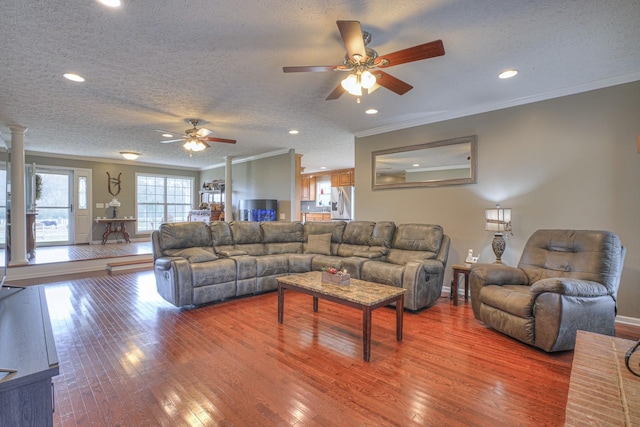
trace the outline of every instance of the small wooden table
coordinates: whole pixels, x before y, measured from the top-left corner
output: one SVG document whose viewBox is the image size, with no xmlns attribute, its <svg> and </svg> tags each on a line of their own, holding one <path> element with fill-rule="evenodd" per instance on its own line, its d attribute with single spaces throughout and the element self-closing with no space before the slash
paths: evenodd
<svg viewBox="0 0 640 427">
<path fill-rule="evenodd" d="M 396 338 L 398 342 L 402 340 L 404 297 L 406 289 L 383 285 L 356 279 L 351 279 L 350 284 L 341 286 L 321 281 L 321 272 L 310 272 L 307 273 L 278 277 L 278 322 L 283 324 L 284 294 L 285 289 L 293 290 L 313 296 L 313 311 L 318 312 L 318 298 L 363 310 L 363 359 L 369 362 L 371 349 L 371 312 L 375 309 L 396 302 Z"/>
<path fill-rule="evenodd" d="M 465 287 L 465 300 L 468 300 L 469 296 L 469 277 L 471 265 L 469 264 L 452 264 L 453 275 L 450 294 L 450 299 L 452 299 L 453 305 L 458 305 L 458 290 L 459 280 L 458 275 L 460 274 L 464 275 Z"/>
<path fill-rule="evenodd" d="M 105 224 L 106 229 L 103 235 L 102 245 L 104 245 L 107 241 L 110 234 L 115 233 L 122 233 L 124 238 L 127 243 L 130 243 L 130 238 L 129 234 L 126 229 L 126 222 L 135 222 L 138 220 L 135 218 L 107 218 L 105 219 L 96 219 L 95 222 L 99 224 Z"/>
</svg>

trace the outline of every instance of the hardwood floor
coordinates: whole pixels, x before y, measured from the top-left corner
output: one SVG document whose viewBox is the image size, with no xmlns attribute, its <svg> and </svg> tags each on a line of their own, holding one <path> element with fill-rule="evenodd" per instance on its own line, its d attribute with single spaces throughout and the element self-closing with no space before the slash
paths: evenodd
<svg viewBox="0 0 640 427">
<path fill-rule="evenodd" d="M 373 312 L 371 362 L 363 362 L 361 343 L 362 323 L 361 312 L 321 300 L 319 312 L 313 314 L 311 297 L 293 292 L 287 294 L 283 324 L 277 323 L 277 292 L 191 309 L 178 309 L 163 301 L 156 292 L 153 271 L 141 271 L 74 279 L 45 285 L 60 365 L 60 375 L 55 378 L 55 426 L 211 426 L 390 426 L 394 425 L 509 426 L 563 426 L 573 352 L 547 354 L 495 332 L 474 319 L 470 304 L 451 306 L 446 295 L 435 306 L 417 314 L 405 313 L 403 342 L 395 341 L 395 309 L 383 308 Z M 640 339 L 640 327 L 620 327 L 619 337 Z"/>
</svg>

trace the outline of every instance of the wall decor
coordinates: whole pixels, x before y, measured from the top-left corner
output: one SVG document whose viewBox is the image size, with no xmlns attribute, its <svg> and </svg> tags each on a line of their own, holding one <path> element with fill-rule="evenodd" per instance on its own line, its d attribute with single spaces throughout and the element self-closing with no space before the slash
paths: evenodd
<svg viewBox="0 0 640 427">
<path fill-rule="evenodd" d="M 474 184 L 477 180 L 477 136 L 473 135 L 427 143 L 381 150 L 372 152 L 372 190 L 382 189 L 443 186 L 449 185 Z"/>
</svg>

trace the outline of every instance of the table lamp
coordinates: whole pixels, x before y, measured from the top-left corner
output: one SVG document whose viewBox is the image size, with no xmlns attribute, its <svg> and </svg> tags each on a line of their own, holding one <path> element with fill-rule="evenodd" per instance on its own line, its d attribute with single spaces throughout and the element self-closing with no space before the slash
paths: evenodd
<svg viewBox="0 0 640 427">
<path fill-rule="evenodd" d="M 497 204 L 495 209 L 485 209 L 485 230 L 490 231 L 494 231 L 494 238 L 492 242 L 492 248 L 496 257 L 496 261 L 493 263 L 502 264 L 501 257 L 504 252 L 506 245 L 504 234 L 511 231 L 512 227 L 511 222 L 511 209 L 507 208 L 500 208 L 500 204 Z"/>
<path fill-rule="evenodd" d="M 117 218 L 117 208 L 121 206 L 121 203 L 114 197 L 109 203 L 108 205 L 113 208 L 113 217 L 114 219 Z"/>
</svg>

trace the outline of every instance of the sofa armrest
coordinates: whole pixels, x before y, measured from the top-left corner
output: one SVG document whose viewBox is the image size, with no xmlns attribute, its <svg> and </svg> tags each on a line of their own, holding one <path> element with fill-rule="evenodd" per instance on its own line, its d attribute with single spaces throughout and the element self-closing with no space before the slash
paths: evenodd
<svg viewBox="0 0 640 427">
<path fill-rule="evenodd" d="M 170 270 L 172 266 L 172 262 L 175 261 L 185 259 L 182 257 L 167 256 L 163 256 L 158 258 L 157 258 L 154 263 L 157 270 Z"/>
<path fill-rule="evenodd" d="M 154 273 L 156 280 L 156 287 L 158 292 L 164 299 L 178 307 L 193 304 L 193 285 L 191 275 L 191 268 L 187 259 L 180 257 L 164 256 L 154 260 Z"/>
<path fill-rule="evenodd" d="M 505 285 L 509 284 L 516 285 L 528 285 L 529 281 L 527 276 L 524 271 L 518 268 L 512 267 L 502 264 L 487 264 L 481 263 L 479 264 L 473 264 L 471 267 L 470 277 L 477 285 L 482 286 L 490 284 L 495 285 Z"/>
<path fill-rule="evenodd" d="M 443 272 L 444 268 L 444 267 L 443 263 L 439 260 L 435 259 L 428 259 L 430 260 L 425 260 L 421 262 L 422 266 L 422 268 L 426 273 L 431 274 L 437 274 Z"/>
<path fill-rule="evenodd" d="M 531 285 L 530 294 L 534 299 L 539 295 L 543 293 L 548 292 L 577 297 L 595 297 L 609 295 L 610 293 L 604 285 L 594 281 L 582 280 L 571 278 L 549 278 L 537 281 Z"/>
</svg>

